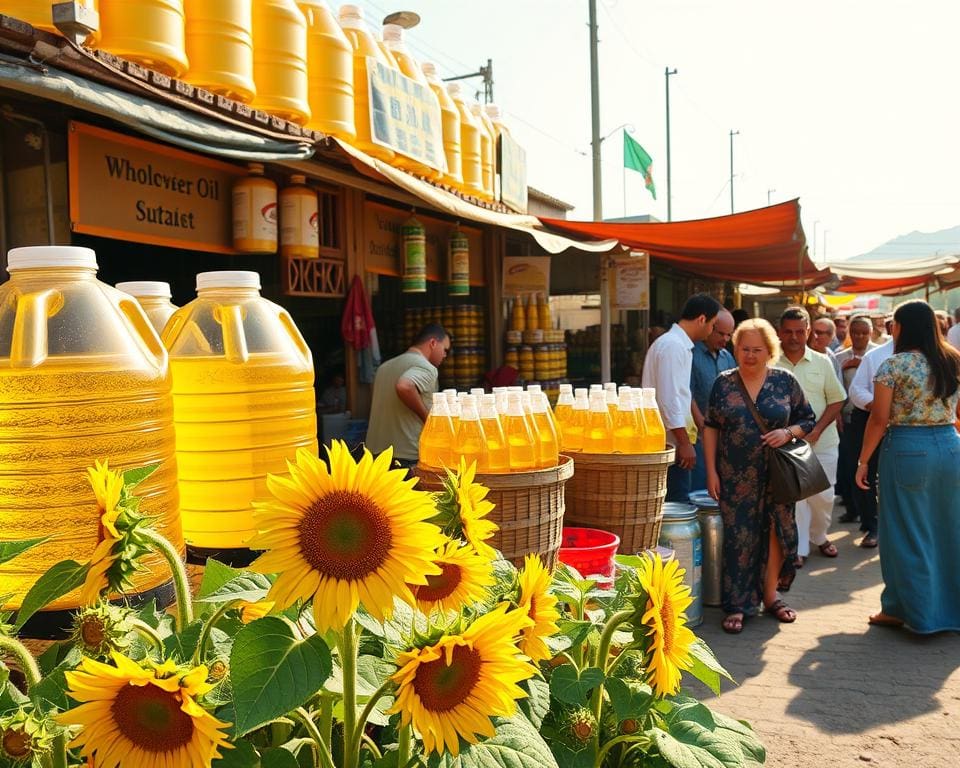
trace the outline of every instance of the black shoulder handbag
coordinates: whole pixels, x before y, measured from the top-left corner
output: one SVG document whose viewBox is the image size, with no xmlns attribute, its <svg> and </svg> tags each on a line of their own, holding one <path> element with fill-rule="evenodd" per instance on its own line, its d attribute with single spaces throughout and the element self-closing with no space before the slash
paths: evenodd
<svg viewBox="0 0 960 768">
<path fill-rule="evenodd" d="M 793 437 L 791 441 L 777 448 L 767 448 L 768 466 L 768 485 L 773 499 L 776 503 L 789 504 L 805 499 L 829 488 L 830 483 L 810 444 L 804 440 Z M 763 434 L 769 431 L 738 372 L 735 378 L 755 421 Z"/>
</svg>

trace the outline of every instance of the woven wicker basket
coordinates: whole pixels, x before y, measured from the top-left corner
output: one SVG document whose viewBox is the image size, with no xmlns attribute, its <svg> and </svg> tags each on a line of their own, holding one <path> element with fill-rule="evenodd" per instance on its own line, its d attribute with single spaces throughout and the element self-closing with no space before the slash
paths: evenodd
<svg viewBox="0 0 960 768">
<path fill-rule="evenodd" d="M 668 446 L 668 450 L 649 454 L 575 454 L 576 474 L 566 487 L 566 525 L 597 528 L 615 533 L 621 538 L 620 552 L 631 554 L 656 546 L 662 521 L 662 506 L 666 491 L 667 468 L 674 462 L 675 449 Z"/>
<path fill-rule="evenodd" d="M 530 553 L 538 553 L 548 568 L 554 567 L 562 540 L 565 504 L 564 485 L 574 475 L 574 461 L 566 456 L 561 456 L 561 463 L 556 467 L 526 472 L 514 472 L 507 474 L 477 474 L 474 481 L 489 488 L 487 499 L 496 505 L 488 517 L 499 525 L 499 532 L 488 542 L 516 565 L 522 565 L 524 557 Z M 442 484 L 435 471 L 417 468 L 413 471 L 421 478 L 417 488 L 436 492 L 442 489 Z"/>
</svg>

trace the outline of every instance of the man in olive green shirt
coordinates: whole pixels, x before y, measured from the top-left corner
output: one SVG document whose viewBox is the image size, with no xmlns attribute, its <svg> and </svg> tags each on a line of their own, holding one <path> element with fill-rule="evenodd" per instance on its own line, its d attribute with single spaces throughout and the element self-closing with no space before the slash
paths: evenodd
<svg viewBox="0 0 960 768">
<path fill-rule="evenodd" d="M 385 362 L 378 368 L 374 381 L 371 409 L 366 441 L 367 448 L 376 455 L 392 445 L 394 449 L 394 457 L 402 466 L 411 467 L 417 463 L 420 433 L 428 415 L 433 393 L 437 391 L 438 367 L 447 356 L 451 345 L 450 337 L 441 325 L 432 323 L 424 327 L 406 352 Z"/>
</svg>

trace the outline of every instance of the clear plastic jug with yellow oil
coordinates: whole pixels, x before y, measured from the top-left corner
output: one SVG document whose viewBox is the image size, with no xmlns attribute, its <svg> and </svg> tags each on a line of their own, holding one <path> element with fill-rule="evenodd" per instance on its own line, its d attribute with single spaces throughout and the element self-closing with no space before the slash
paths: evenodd
<svg viewBox="0 0 960 768">
<path fill-rule="evenodd" d="M 171 301 L 172 295 L 169 283 L 157 281 L 129 281 L 117 283 L 115 287 L 119 290 L 135 298 L 143 310 L 155 331 L 160 335 L 169 319 L 178 309 Z"/>
<path fill-rule="evenodd" d="M 447 89 L 460 117 L 460 129 L 461 161 L 463 180 L 461 190 L 465 194 L 483 198 L 485 192 L 483 174 L 481 147 L 481 133 L 477 120 L 472 114 L 464 98 L 460 84 L 455 82 L 447 84 Z"/>
<path fill-rule="evenodd" d="M 308 98 L 311 116 L 306 125 L 310 129 L 332 135 L 350 143 L 356 141 L 356 128 L 354 120 L 354 91 L 352 46 L 324 0 L 297 0 L 298 5 L 306 20 L 307 30 Z"/>
<path fill-rule="evenodd" d="M 132 297 L 98 281 L 96 255 L 88 248 L 46 246 L 12 249 L 8 254 L 9 279 L 0 289 L 0 542 L 46 537 L 50 540 L 0 566 L 0 580 L 7 610 L 17 608 L 29 588 L 49 567 L 66 558 L 86 563 L 100 541 L 100 513 L 84 469 L 106 458 L 112 468 L 122 470 L 159 462 L 159 469 L 138 487 L 142 511 L 155 518 L 154 526 L 179 549 L 183 546 L 179 510 L 170 376 L 167 353 L 140 306 Z M 149 555 L 133 578 L 132 592 L 145 592 L 163 585 L 170 578 L 161 556 Z M 77 590 L 51 603 L 52 612 L 79 607 Z"/>
<path fill-rule="evenodd" d="M 56 34 L 61 34 L 54 25 L 52 18 L 52 7 L 54 3 L 49 0 L 4 0 L 2 7 L 2 14 L 26 22 L 39 29 Z M 79 5 L 84 8 L 97 11 L 97 0 L 79 0 Z M 99 38 L 99 29 L 84 42 L 88 45 L 95 45 Z"/>
<path fill-rule="evenodd" d="M 442 182 L 459 190 L 463 184 L 460 137 L 461 130 L 459 112 L 444 85 L 437 75 L 435 63 L 425 62 L 420 66 L 429 85 L 437 97 L 440 105 L 443 141 L 443 148 L 446 160 L 446 170 L 442 177 Z"/>
<path fill-rule="evenodd" d="M 496 138 L 492 124 L 484 113 L 483 108 L 479 103 L 474 102 L 469 105 L 471 111 L 477 122 L 481 140 L 481 165 L 484 191 L 483 199 L 493 203 L 495 194 L 495 172 Z"/>
<path fill-rule="evenodd" d="M 99 0 L 100 38 L 97 47 L 119 57 L 125 58 L 172 77 L 180 77 L 189 69 L 185 41 L 185 24 L 183 0 Z"/>
<path fill-rule="evenodd" d="M 456 467 L 461 459 L 465 460 L 467 467 L 475 461 L 480 472 L 489 472 L 488 449 L 486 439 L 480 419 L 475 395 L 466 394 L 461 397 L 461 410 L 456 438 L 453 444 L 453 459 Z"/>
<path fill-rule="evenodd" d="M 538 456 L 534 435 L 531 429 L 529 421 L 524 411 L 521 392 L 508 392 L 506 413 L 501 415 L 501 422 L 508 447 L 509 466 L 512 471 L 528 471 L 536 468 Z"/>
<path fill-rule="evenodd" d="M 446 394 L 442 392 L 433 393 L 430 412 L 422 430 L 419 440 L 418 455 L 418 462 L 421 466 L 434 469 L 441 469 L 445 467 L 453 467 L 452 449 L 456 438 L 456 433 L 450 415 Z"/>
<path fill-rule="evenodd" d="M 251 106 L 303 126 L 311 117 L 307 68 L 307 35 L 306 20 L 293 0 L 256 0 L 253 5 L 252 27 L 253 33 L 253 68 L 256 94 Z"/>
<path fill-rule="evenodd" d="M 583 453 L 610 454 L 613 450 L 613 435 L 612 422 L 604 391 L 592 392 L 589 399 L 590 408 L 586 427 L 584 431 L 583 444 Z"/>
<path fill-rule="evenodd" d="M 480 399 L 480 419 L 487 445 L 487 473 L 506 473 L 510 470 L 508 448 L 501 424 L 496 404 L 496 394 L 483 394 Z"/>
<path fill-rule="evenodd" d="M 189 83 L 246 104 L 254 99 L 256 88 L 254 81 L 252 26 L 252 0 L 184 0 L 186 50 L 189 67 L 184 79 Z"/>
<path fill-rule="evenodd" d="M 642 388 L 641 393 L 641 408 L 640 415 L 643 420 L 645 434 L 644 438 L 643 453 L 649 453 L 663 451 L 666 447 L 665 429 L 656 399 L 655 388 Z"/>
<path fill-rule="evenodd" d="M 184 536 L 193 559 L 199 559 L 219 551 L 219 556 L 238 564 L 251 558 L 244 545 L 255 531 L 252 502 L 271 498 L 266 486 L 267 473 L 284 474 L 299 448 L 318 451 L 312 355 L 287 311 L 260 296 L 260 278 L 256 272 L 228 271 L 197 274 L 197 298 L 180 309 L 168 322 L 163 335 L 171 363 Z"/>
</svg>

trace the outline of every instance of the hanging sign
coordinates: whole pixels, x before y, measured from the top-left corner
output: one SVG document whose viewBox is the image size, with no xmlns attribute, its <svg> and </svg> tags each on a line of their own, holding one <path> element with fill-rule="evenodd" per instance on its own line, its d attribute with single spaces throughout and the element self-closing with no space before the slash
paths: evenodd
<svg viewBox="0 0 960 768">
<path fill-rule="evenodd" d="M 498 150 L 497 167 L 500 174 L 500 199 L 502 203 L 519 213 L 527 214 L 528 206 L 528 198 L 526 160 L 525 150 L 506 132 L 501 132 L 498 142 Z"/>
<path fill-rule="evenodd" d="M 622 258 L 614 259 L 610 270 L 611 308 L 621 310 L 649 310 L 649 255 L 644 252 L 630 251 L 630 258 Z"/>
<path fill-rule="evenodd" d="M 528 294 L 540 293 L 547 297 L 550 293 L 550 257 L 519 257 L 505 256 L 503 262 L 503 296 L 508 297 L 516 297 Z"/>
<path fill-rule="evenodd" d="M 405 293 L 426 293 L 426 232 L 423 226 L 415 217 L 412 216 L 404 222 L 401 231 L 402 278 L 401 291 Z"/>
<path fill-rule="evenodd" d="M 448 244 L 449 277 L 448 276 L 449 296 L 469 296 L 470 282 L 470 260 L 469 241 L 457 225 L 451 234 Z"/>
<path fill-rule="evenodd" d="M 429 86 L 406 76 L 397 70 L 383 64 L 373 57 L 367 57 L 367 69 L 369 81 L 369 107 L 372 141 L 439 171 L 446 172 L 446 159 L 443 148 L 441 113 L 437 98 Z"/>
<path fill-rule="evenodd" d="M 234 254 L 233 241 L 232 187 L 235 180 L 248 174 L 246 169 L 190 153 L 72 121 L 68 125 L 68 166 L 71 231 L 116 239 L 193 250 Z"/>
</svg>

